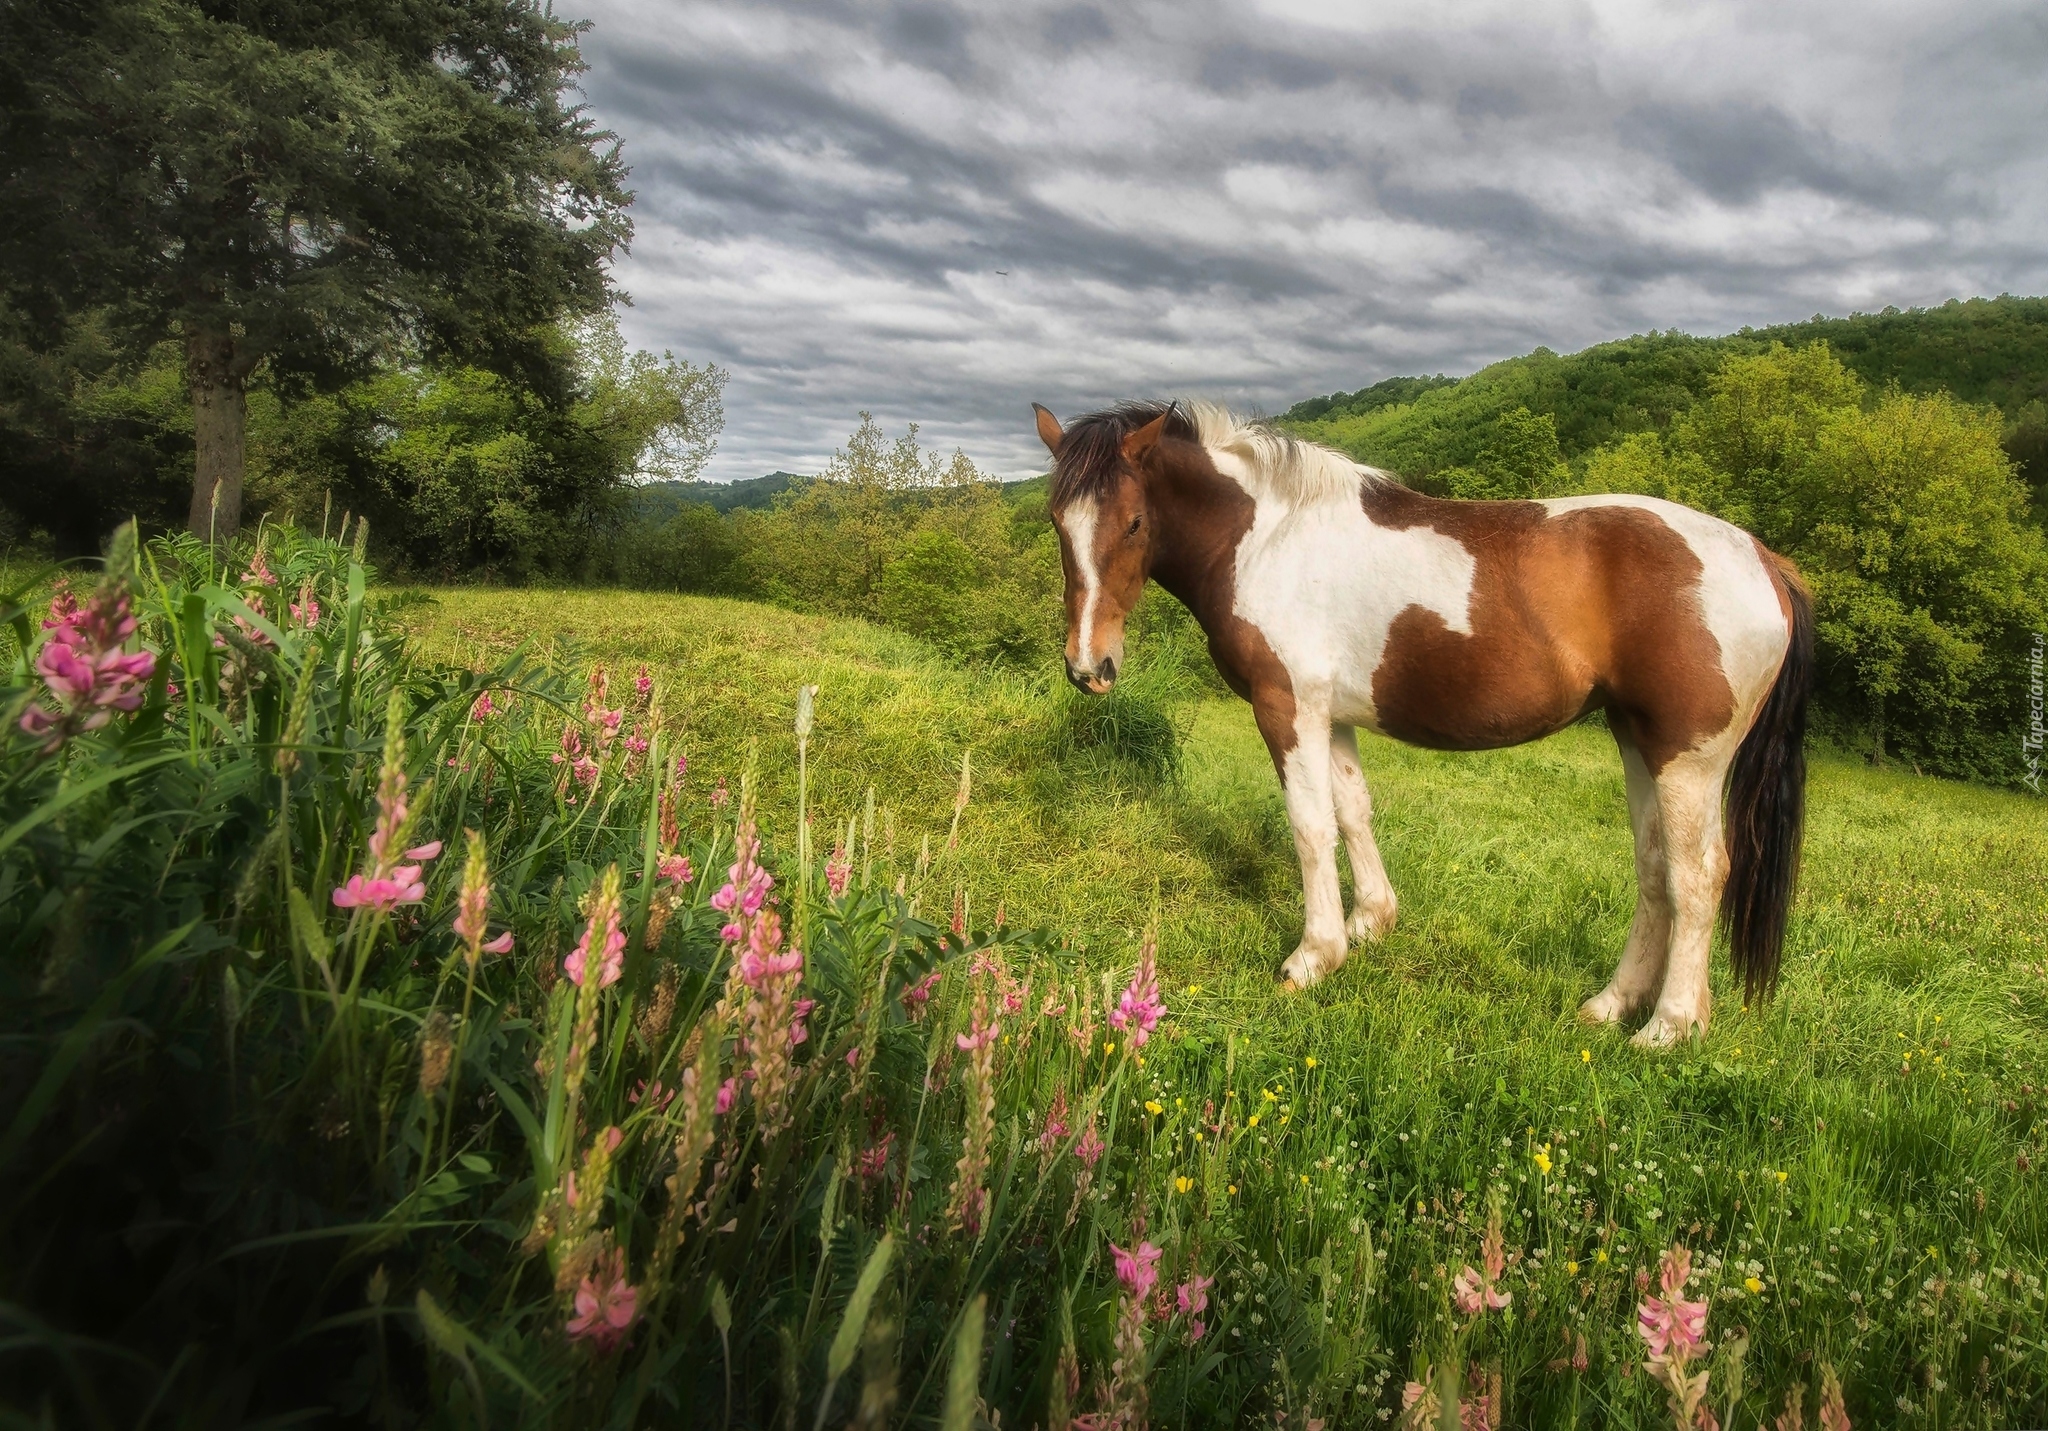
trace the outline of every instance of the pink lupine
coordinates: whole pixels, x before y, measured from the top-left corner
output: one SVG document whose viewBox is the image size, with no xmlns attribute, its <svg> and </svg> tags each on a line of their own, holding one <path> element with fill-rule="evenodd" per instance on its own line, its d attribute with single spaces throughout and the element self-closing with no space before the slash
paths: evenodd
<svg viewBox="0 0 2048 1431">
<path fill-rule="evenodd" d="M 601 891 L 588 923 L 577 945 L 565 962 L 564 974 L 581 989 L 591 975 L 590 960 L 597 958 L 596 987 L 601 989 L 617 982 L 622 973 L 626 936 L 620 921 L 616 898 L 606 898 L 608 891 Z"/>
<path fill-rule="evenodd" d="M 646 1101 L 651 1108 L 658 1110 L 666 1109 L 675 1096 L 675 1090 L 665 1089 L 659 1078 L 651 1081 L 642 1078 L 628 1094 L 629 1103 L 636 1106 Z"/>
<path fill-rule="evenodd" d="M 598 1354 L 609 1354 L 621 1341 L 637 1315 L 637 1288 L 626 1281 L 623 1251 L 614 1248 L 609 1255 L 600 1257 L 590 1273 L 583 1278 L 575 1294 L 576 1317 L 567 1322 L 566 1331 L 570 1338 L 588 1340 Z"/>
<path fill-rule="evenodd" d="M 644 704 L 651 698 L 654 683 L 646 665 L 641 664 L 634 679 L 635 694 L 639 701 Z"/>
<path fill-rule="evenodd" d="M 1156 944 L 1149 937 L 1142 947 L 1140 961 L 1131 981 L 1121 995 L 1117 1008 L 1110 1013 L 1109 1020 L 1113 1026 L 1127 1033 L 1129 1045 L 1133 1050 L 1143 1047 L 1165 1011 L 1158 987 L 1155 958 Z"/>
<path fill-rule="evenodd" d="M 843 846 L 836 846 L 825 866 L 825 879 L 828 890 L 834 898 L 843 896 L 849 884 L 852 868 L 850 858 Z"/>
<path fill-rule="evenodd" d="M 1176 1300 L 1178 1311 L 1189 1318 L 1189 1335 L 1191 1340 L 1201 1341 L 1207 1330 L 1201 1318 L 1208 1308 L 1208 1291 L 1214 1284 L 1214 1278 L 1191 1271 L 1189 1278 L 1176 1287 Z"/>
<path fill-rule="evenodd" d="M 1512 1302 L 1512 1294 L 1498 1290 L 1498 1284 L 1506 1269 L 1503 1229 L 1503 1209 L 1497 1200 L 1492 1206 L 1482 1244 L 1482 1267 L 1476 1270 L 1468 1264 L 1453 1281 L 1454 1300 L 1461 1314 L 1470 1317 L 1507 1307 Z"/>
<path fill-rule="evenodd" d="M 722 810 L 730 803 L 731 797 L 726 785 L 725 777 L 720 776 L 710 796 L 710 802 L 715 809 Z"/>
<path fill-rule="evenodd" d="M 985 1025 L 977 1025 L 971 1028 L 969 1032 L 956 1035 L 956 1044 L 961 1051 L 973 1051 L 983 1049 L 993 1043 L 1000 1030 L 1000 1023 L 992 1022 Z"/>
<path fill-rule="evenodd" d="M 631 736 L 626 740 L 626 746 L 630 756 L 637 758 L 645 756 L 650 747 L 650 742 L 643 734 L 640 727 L 636 725 Z"/>
<path fill-rule="evenodd" d="M 892 1129 L 885 1133 L 880 1142 L 863 1149 L 856 1157 L 855 1169 L 858 1176 L 864 1181 L 870 1181 L 882 1177 L 885 1173 L 895 1133 Z"/>
<path fill-rule="evenodd" d="M 1156 1265 L 1163 1251 L 1149 1242 L 1141 1240 L 1136 1248 L 1129 1250 L 1111 1245 L 1117 1277 L 1137 1300 L 1142 1301 L 1150 1292 L 1157 1280 Z"/>
<path fill-rule="evenodd" d="M 729 1077 L 720 1084 L 715 1097 L 715 1111 L 720 1117 L 728 1114 L 737 1098 L 739 1081 L 737 1076 Z"/>
<path fill-rule="evenodd" d="M 580 786 L 587 790 L 594 787 L 599 777 L 601 767 L 595 760 L 586 755 L 576 759 L 571 766 L 571 773 Z"/>
<path fill-rule="evenodd" d="M 935 969 L 923 979 L 903 989 L 900 999 L 907 1016 L 913 1021 L 920 1021 L 941 978 L 941 971 Z"/>
<path fill-rule="evenodd" d="M 481 722 L 498 713 L 501 708 L 494 702 L 491 691 L 486 690 L 478 695 L 471 707 L 470 717 L 473 721 Z"/>
<path fill-rule="evenodd" d="M 806 1042 L 808 1038 L 807 1019 L 812 1010 L 816 1007 L 816 1001 L 811 999 L 797 999 L 792 1009 L 790 1027 L 790 1042 L 793 1047 Z"/>
<path fill-rule="evenodd" d="M 481 945 L 481 952 L 500 955 L 510 953 L 514 946 L 514 935 L 510 929 L 504 931 L 496 938 Z"/>
<path fill-rule="evenodd" d="M 387 877 L 366 877 L 360 873 L 350 876 L 343 886 L 336 888 L 332 894 L 332 904 L 338 908 L 369 908 L 384 914 L 402 904 L 422 902 L 425 893 L 418 866 L 400 866 L 394 868 Z"/>
<path fill-rule="evenodd" d="M 1687 1300 L 1683 1294 L 1691 1273 L 1691 1253 L 1682 1246 L 1674 1243 L 1662 1257 L 1659 1280 L 1662 1297 L 1646 1296 L 1638 1308 L 1638 1330 L 1649 1351 L 1647 1371 L 1667 1388 L 1669 1408 L 1679 1431 L 1713 1431 L 1718 1424 L 1704 1402 L 1711 1374 L 1706 1368 L 1694 1373 L 1690 1366 L 1710 1349 L 1704 1337 L 1709 1305 L 1706 1300 Z"/>
<path fill-rule="evenodd" d="M 290 604 L 290 611 L 294 624 L 309 630 L 317 627 L 321 614 L 321 607 L 310 580 L 302 584 L 298 599 Z"/>
<path fill-rule="evenodd" d="M 1067 1122 L 1068 1104 L 1064 1088 L 1056 1091 L 1054 1098 L 1045 1115 L 1044 1124 L 1038 1139 L 1041 1155 L 1049 1159 L 1057 1150 L 1058 1146 L 1069 1134 L 1070 1130 Z"/>
<path fill-rule="evenodd" d="M 440 840 L 433 840 L 403 851 L 403 857 L 409 860 L 430 861 L 438 857 L 444 847 L 444 842 Z"/>
<path fill-rule="evenodd" d="M 976 979 L 974 1003 L 968 1032 L 956 1035 L 956 1047 L 969 1056 L 960 1062 L 967 1105 L 962 1154 L 956 1164 L 956 1179 L 949 1203 L 949 1220 L 972 1236 L 980 1234 L 988 1194 L 985 1186 L 994 1131 L 995 1085 L 995 1042 L 1001 1026 L 989 1016 L 988 984 L 985 976 Z"/>
<path fill-rule="evenodd" d="M 792 1076 L 791 1051 L 807 1034 L 799 1014 L 796 990 L 802 981 L 804 960 L 800 949 L 784 946 L 780 919 L 773 910 L 764 910 L 747 920 L 747 947 L 739 957 L 740 976 L 752 995 L 745 1004 L 746 1040 L 755 1097 L 764 1134 L 771 1136 L 783 1130 L 788 1121 L 787 1096 Z"/>
<path fill-rule="evenodd" d="M 1075 1155 L 1086 1167 L 1092 1170 L 1108 1146 L 1097 1134 L 1095 1119 L 1092 1118 L 1076 1145 Z"/>
<path fill-rule="evenodd" d="M 680 885 L 692 883 L 694 879 L 694 871 L 690 860 L 682 854 L 669 853 L 660 855 L 657 866 L 657 875 L 659 879 Z"/>
<path fill-rule="evenodd" d="M 132 712 L 140 707 L 156 665 L 154 652 L 127 652 L 122 648 L 137 628 L 124 583 L 117 578 L 103 582 L 83 607 L 68 592 L 58 594 L 43 625 L 49 633 L 37 655 L 35 668 L 60 707 L 56 712 L 32 703 L 20 717 L 21 730 L 44 741 L 43 752 L 52 753 L 75 733 L 99 729 L 109 723 L 115 711 Z"/>
<path fill-rule="evenodd" d="M 458 900 L 458 910 L 452 926 L 454 932 L 467 948 L 469 961 L 473 964 L 481 955 L 486 935 L 490 889 L 483 842 L 475 831 L 470 831 L 468 856 Z"/>
</svg>

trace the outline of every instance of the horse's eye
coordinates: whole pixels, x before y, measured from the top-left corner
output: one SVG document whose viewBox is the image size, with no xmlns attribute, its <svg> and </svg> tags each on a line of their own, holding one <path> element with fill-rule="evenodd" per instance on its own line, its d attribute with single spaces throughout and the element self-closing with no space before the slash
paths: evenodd
<svg viewBox="0 0 2048 1431">
<path fill-rule="evenodd" d="M 1127 536 L 1134 535 L 1139 531 L 1142 518 L 1135 515 L 1127 531 Z"/>
</svg>

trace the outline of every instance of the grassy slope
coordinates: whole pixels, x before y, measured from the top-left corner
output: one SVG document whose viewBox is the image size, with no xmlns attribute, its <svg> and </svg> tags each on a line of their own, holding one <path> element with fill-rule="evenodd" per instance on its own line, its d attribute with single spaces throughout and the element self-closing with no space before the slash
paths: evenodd
<svg viewBox="0 0 2048 1431">
<path fill-rule="evenodd" d="M 1471 1258 L 1483 1189 L 1497 1184 L 1514 1198 L 1510 1242 L 1545 1250 L 1518 1301 L 1579 1319 L 1593 1343 L 1594 1375 L 1541 1379 L 1556 1344 L 1510 1329 L 1495 1352 L 1537 1372 L 1536 1414 L 1657 1419 L 1645 1378 L 1614 1375 L 1634 1356 L 1624 1269 L 1674 1230 L 1723 1258 L 1713 1328 L 1752 1328 L 1751 1386 L 1815 1380 L 1803 1354 L 1834 1359 L 1878 1424 L 2022 1424 L 2048 1416 L 2041 1277 L 2048 1272 L 2048 1205 L 2038 1172 L 2048 1011 L 2048 805 L 2027 799 L 1817 758 L 1804 888 L 1781 997 L 1750 1013 L 1724 992 L 1706 1045 L 1655 1058 L 1574 1024 L 1572 1011 L 1609 973 L 1634 902 L 1621 776 L 1603 732 L 1585 727 L 1521 750 L 1457 757 L 1368 742 L 1381 845 L 1403 904 L 1399 930 L 1307 996 L 1277 997 L 1270 973 L 1299 929 L 1298 881 L 1277 787 L 1245 707 L 1210 701 L 1187 707 L 1188 759 L 1180 787 L 1147 787 L 1102 757 L 1052 761 L 1043 732 L 1054 697 L 1013 676 L 979 677 L 939 663 L 911 640 L 868 626 L 701 598 L 574 592 L 444 591 L 415 620 L 442 655 L 563 637 L 616 667 L 645 659 L 684 692 L 696 787 L 737 768 L 745 741 L 760 739 L 770 822 L 795 799 L 773 783 L 794 766 L 789 717 L 799 682 L 820 683 L 812 801 L 823 820 L 852 813 L 871 783 L 894 829 L 895 864 L 908 869 L 928 835 L 937 861 L 922 890 L 934 906 L 964 883 L 978 911 L 1003 900 L 1014 923 L 1047 923 L 1095 943 L 1098 962 L 1127 961 L 1157 893 L 1169 1001 L 1186 1038 L 1152 1063 L 1165 1112 L 1153 1147 L 1165 1180 L 1199 1099 L 1274 1093 L 1258 1157 L 1230 1170 L 1235 1197 L 1204 1185 L 1234 1237 L 1297 1272 L 1330 1239 L 1370 1223 L 1392 1269 L 1355 1405 L 1331 1408 L 1349 1423 L 1393 1402 L 1369 1368 L 1406 1372 L 1408 1348 L 1441 1334 L 1439 1264 Z M 973 747 L 975 778 L 959 853 L 942 850 L 962 751 Z M 1226 1330 L 1246 1331 L 1257 1304 L 1227 1300 L 1267 1285 L 1239 1262 L 1225 1264 Z M 1530 1154 L 1546 1140 L 1561 1167 L 1540 1197 Z M 1738 1290 L 1751 1258 L 1764 1294 Z"/>
</svg>

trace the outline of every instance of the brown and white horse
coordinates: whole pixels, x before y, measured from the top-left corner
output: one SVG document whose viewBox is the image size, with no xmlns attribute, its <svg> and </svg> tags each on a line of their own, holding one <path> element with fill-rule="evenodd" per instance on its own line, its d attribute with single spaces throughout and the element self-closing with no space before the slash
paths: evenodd
<svg viewBox="0 0 2048 1431">
<path fill-rule="evenodd" d="M 1394 925 L 1397 903 L 1374 841 L 1355 727 L 1436 749 L 1490 749 L 1537 739 L 1603 709 L 1625 767 L 1639 889 L 1638 906 L 1613 980 L 1582 1006 L 1582 1018 L 1606 1024 L 1650 1012 L 1635 1042 L 1663 1046 L 1706 1029 L 1712 1012 L 1707 962 L 1717 909 L 1727 921 L 1733 965 L 1750 996 L 1774 985 L 1798 863 L 1803 813 L 1805 710 L 1812 677 L 1811 602 L 1794 568 L 1737 527 L 1672 502 L 1626 495 L 1481 502 L 1432 499 L 1331 450 L 1237 420 L 1216 406 L 1129 404 L 1061 424 L 1036 406 L 1038 433 L 1055 457 L 1051 504 L 1065 573 L 1067 675 L 1085 692 L 1107 692 L 1123 662 L 1125 620 L 1151 578 L 1184 603 L 1204 628 L 1219 673 L 1251 705 L 1280 777 L 1303 876 L 1306 911 L 1303 939 L 1281 969 L 1290 988 L 1312 984 L 1344 962 L 1350 940 L 1379 938 Z M 1341 830 L 1355 877 L 1354 911 L 1345 919 L 1335 862 Z"/>
</svg>

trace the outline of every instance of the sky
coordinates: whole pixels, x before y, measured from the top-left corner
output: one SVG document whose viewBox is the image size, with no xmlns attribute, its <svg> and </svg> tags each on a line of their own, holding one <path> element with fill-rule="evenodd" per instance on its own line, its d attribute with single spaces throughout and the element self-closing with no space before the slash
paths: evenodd
<svg viewBox="0 0 2048 1431">
<path fill-rule="evenodd" d="M 621 139 L 637 196 L 633 248 L 617 267 L 628 339 L 729 371 L 715 480 L 822 468 L 864 411 L 1008 478 L 1044 468 L 1028 405 L 1041 401 L 1063 416 L 1128 397 L 1205 396 L 1264 413 L 1401 373 L 1463 373 L 1543 344 L 1561 352 L 1652 328 L 1703 332 L 1979 295 L 2048 292 L 2048 5 L 2026 3 L 1448 3 L 941 4 L 586 0 L 589 112 Z"/>
</svg>

